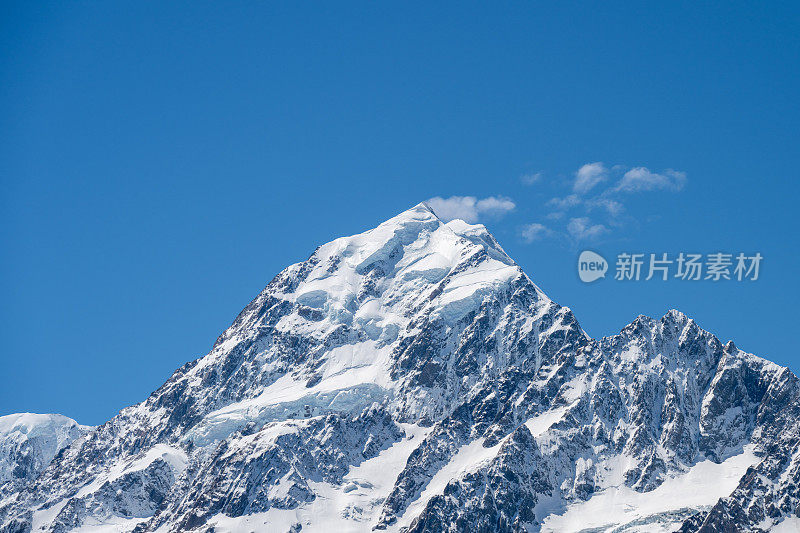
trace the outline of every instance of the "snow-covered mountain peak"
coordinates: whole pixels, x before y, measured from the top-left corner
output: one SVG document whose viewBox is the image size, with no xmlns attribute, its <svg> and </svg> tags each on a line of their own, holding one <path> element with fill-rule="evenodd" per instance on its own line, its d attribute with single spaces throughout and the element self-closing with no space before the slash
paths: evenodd
<svg viewBox="0 0 800 533">
<path fill-rule="evenodd" d="M 281 271 L 220 336 L 209 354 L 178 369 L 157 392 L 58 452 L 48 468 L 0 497 L 0 533 L 104 528 L 119 532 L 172 531 L 443 531 L 452 529 L 489 531 L 666 530 L 702 531 L 755 530 L 756 524 L 797 524 L 800 469 L 800 383 L 789 370 L 722 343 L 684 314 L 671 309 L 660 320 L 641 315 L 617 334 L 594 341 L 584 333 L 570 310 L 551 301 L 532 283 L 483 225 L 441 220 L 421 203 L 370 230 L 321 245 L 308 259 Z M 7 421 L 7 435 L 31 435 L 36 424 Z"/>
<path fill-rule="evenodd" d="M 664 314 L 659 320 L 645 315 L 640 315 L 621 330 L 619 334 L 601 339 L 601 346 L 616 360 L 648 366 L 655 360 L 671 368 L 682 367 L 689 365 L 700 365 L 704 367 L 714 367 L 722 354 L 722 344 L 714 335 L 699 327 L 695 321 L 684 314 L 673 309 Z"/>
<path fill-rule="evenodd" d="M 421 203 L 382 223 L 375 228 L 353 236 L 340 238 L 319 247 L 311 259 L 322 267 L 308 277 L 307 281 L 328 277 L 341 263 L 359 275 L 363 275 L 378 267 L 383 275 L 390 276 L 411 272 L 425 272 L 454 266 L 458 260 L 481 249 L 493 259 L 508 265 L 514 264 L 494 238 L 482 224 L 470 225 L 458 219 L 443 223 L 426 204 Z"/>
<path fill-rule="evenodd" d="M 214 401 L 217 407 L 190 435 L 197 442 L 217 437 L 253 418 L 235 413 L 256 412 L 260 422 L 283 417 L 301 404 L 315 414 L 342 408 L 346 397 L 359 400 L 353 409 L 367 402 L 396 400 L 396 409 L 439 418 L 446 413 L 453 397 L 432 401 L 424 394 L 442 395 L 448 389 L 468 390 L 479 380 L 495 375 L 514 360 L 508 356 L 496 357 L 504 337 L 498 332 L 495 339 L 480 339 L 488 353 L 467 364 L 478 352 L 463 360 L 441 358 L 443 347 L 467 342 L 459 339 L 464 327 L 483 312 L 485 324 L 503 331 L 505 321 L 530 321 L 522 338 L 531 337 L 539 344 L 538 334 L 578 328 L 569 312 L 562 312 L 519 269 L 484 226 L 454 220 L 444 224 L 426 204 L 419 204 L 366 232 L 334 240 L 317 248 L 308 260 L 291 266 L 277 276 L 219 339 L 213 351 L 190 372 L 201 376 L 230 366 L 233 353 L 239 362 L 241 347 L 249 345 L 249 360 L 235 363 L 249 367 L 248 376 L 261 375 L 253 386 L 236 394 L 236 402 Z M 283 359 L 280 355 L 293 349 L 283 344 L 306 346 L 301 359 Z M 543 322 L 541 331 L 532 323 L 530 313 Z M 427 391 L 420 396 L 401 393 L 410 389 Z M 191 378 L 194 387 L 210 378 Z M 427 339 L 426 353 L 419 350 L 422 340 Z M 269 398 L 270 406 L 266 414 L 264 400 Z M 231 427 L 230 419 L 240 420 Z M 490 372 L 483 376 L 482 367 Z"/>
<path fill-rule="evenodd" d="M 450 322 L 457 320 L 480 303 L 483 296 L 523 274 L 483 225 L 468 225 L 459 219 L 444 224 L 423 202 L 362 234 L 340 238 L 319 247 L 309 260 L 290 269 L 289 274 L 299 273 L 303 279 L 274 294 L 303 306 L 322 311 L 333 323 L 352 325 L 353 321 L 390 323 L 401 328 L 408 322 L 408 318 L 427 305 L 434 314 Z"/>
</svg>

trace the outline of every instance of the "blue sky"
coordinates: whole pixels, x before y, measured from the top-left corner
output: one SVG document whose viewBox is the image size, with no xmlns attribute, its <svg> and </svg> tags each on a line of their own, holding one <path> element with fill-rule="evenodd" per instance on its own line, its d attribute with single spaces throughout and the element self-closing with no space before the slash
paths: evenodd
<svg viewBox="0 0 800 533">
<path fill-rule="evenodd" d="M 89 424 L 101 423 L 123 407 L 143 399 L 184 362 L 205 354 L 219 333 L 277 272 L 335 237 L 360 232 L 421 201 L 438 197 L 439 207 L 486 224 L 508 252 L 549 296 L 572 309 L 587 332 L 596 337 L 615 333 L 640 313 L 658 317 L 671 308 L 680 309 L 725 341 L 800 371 L 796 324 L 798 236 L 797 226 L 800 65 L 800 5 L 795 2 L 743 3 L 591 3 L 178 3 L 4 3 L 0 9 L 0 297 L 1 370 L 0 412 L 60 412 Z M 587 247 L 613 262 L 617 253 L 760 252 L 764 257 L 758 281 L 578 281 L 576 255 Z"/>
</svg>

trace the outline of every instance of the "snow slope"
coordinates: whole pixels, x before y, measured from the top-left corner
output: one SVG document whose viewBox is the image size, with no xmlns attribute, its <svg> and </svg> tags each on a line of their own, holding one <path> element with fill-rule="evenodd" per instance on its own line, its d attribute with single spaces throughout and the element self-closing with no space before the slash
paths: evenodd
<svg viewBox="0 0 800 533">
<path fill-rule="evenodd" d="M 709 508 L 721 498 L 730 494 L 736 487 L 739 480 L 758 460 L 749 445 L 745 451 L 718 464 L 708 460 L 697 463 L 686 472 L 667 479 L 656 489 L 646 492 L 637 492 L 624 485 L 610 487 L 595 494 L 588 500 L 571 504 L 565 513 L 548 517 L 542 525 L 542 532 L 575 532 L 587 529 L 611 531 L 640 531 L 644 532 L 675 531 L 687 516 L 686 510 Z"/>
</svg>

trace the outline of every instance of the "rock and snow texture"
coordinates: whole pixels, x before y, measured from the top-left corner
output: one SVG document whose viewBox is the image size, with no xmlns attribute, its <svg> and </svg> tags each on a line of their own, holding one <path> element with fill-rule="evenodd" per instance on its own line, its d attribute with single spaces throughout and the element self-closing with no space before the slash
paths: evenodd
<svg viewBox="0 0 800 533">
<path fill-rule="evenodd" d="M 441 221 L 422 203 L 367 232 L 321 245 L 307 260 L 286 268 L 245 308 L 205 357 L 182 366 L 149 398 L 74 441 L 0 498 L 0 532 L 57 531 L 539 531 L 744 531 L 791 530 L 800 524 L 798 486 L 800 475 L 800 385 L 792 372 L 722 342 L 676 310 L 657 320 L 641 316 L 615 336 L 594 341 L 585 334 L 570 310 L 549 300 L 515 264 L 483 226 Z"/>
<path fill-rule="evenodd" d="M 20 488 L 33 479 L 52 461 L 56 454 L 77 438 L 88 432 L 92 428 L 79 425 L 73 420 L 62 415 L 50 414 L 19 413 L 0 417 L 0 495 L 7 493 Z"/>
</svg>

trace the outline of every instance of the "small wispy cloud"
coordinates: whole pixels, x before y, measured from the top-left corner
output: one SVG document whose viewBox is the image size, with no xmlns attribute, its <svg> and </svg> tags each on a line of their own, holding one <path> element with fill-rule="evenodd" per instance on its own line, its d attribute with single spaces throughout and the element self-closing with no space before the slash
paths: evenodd
<svg viewBox="0 0 800 533">
<path fill-rule="evenodd" d="M 529 243 L 536 241 L 548 236 L 552 233 L 551 230 L 544 225 L 539 223 L 531 223 L 533 224 L 528 224 L 522 227 L 521 232 L 522 238 Z"/>
<path fill-rule="evenodd" d="M 686 183 L 686 173 L 669 169 L 659 173 L 653 172 L 645 167 L 636 167 L 627 171 L 614 189 L 614 190 L 624 192 L 639 192 L 659 190 L 663 190 L 680 191 Z"/>
<path fill-rule="evenodd" d="M 581 198 L 577 194 L 572 194 L 565 197 L 561 198 L 556 197 L 549 200 L 546 205 L 548 206 L 562 211 L 578 205 L 582 202 Z"/>
<path fill-rule="evenodd" d="M 577 218 L 572 218 L 567 225 L 567 231 L 575 242 L 579 242 L 594 239 L 607 232 L 608 230 L 603 224 L 592 224 L 591 220 L 587 217 L 579 217 Z"/>
<path fill-rule="evenodd" d="M 520 181 L 525 185 L 529 186 L 534 184 L 540 181 L 542 177 L 542 172 L 532 173 L 526 174 L 520 177 Z"/>
<path fill-rule="evenodd" d="M 524 241 L 531 242 L 546 237 L 556 237 L 567 240 L 573 244 L 596 239 L 613 231 L 619 231 L 636 221 L 627 207 L 637 201 L 637 193 L 652 191 L 677 192 L 682 190 L 687 182 L 687 173 L 670 169 L 657 172 L 642 166 L 632 167 L 618 164 L 607 166 L 602 162 L 593 162 L 582 165 L 574 174 L 574 180 L 567 181 L 569 190 L 563 192 L 567 195 L 550 198 L 543 205 L 549 212 L 544 216 L 548 225 L 534 223 L 521 227 L 521 234 Z"/>
<path fill-rule="evenodd" d="M 516 206 L 515 202 L 509 198 L 492 196 L 481 199 L 471 196 L 452 196 L 447 198 L 437 197 L 432 198 L 426 201 L 439 218 L 445 221 L 460 219 L 468 223 L 477 223 L 483 215 L 500 216 L 514 210 Z"/>
<path fill-rule="evenodd" d="M 591 209 L 602 208 L 613 218 L 619 217 L 624 211 L 624 207 L 622 203 L 616 200 L 608 198 L 595 198 L 587 202 L 587 206 Z"/>
<path fill-rule="evenodd" d="M 575 181 L 573 187 L 573 191 L 578 194 L 586 194 L 597 185 L 607 179 L 608 171 L 602 162 L 595 162 L 583 165 L 575 174 Z"/>
<path fill-rule="evenodd" d="M 687 185 L 687 176 L 685 172 L 670 169 L 654 171 L 647 167 L 611 164 L 596 161 L 585 164 L 561 180 L 545 179 L 545 172 L 532 172 L 519 176 L 520 183 L 530 186 L 544 182 L 541 188 L 537 185 L 532 196 L 539 199 L 537 221 L 516 227 L 520 238 L 529 243 L 545 239 L 557 240 L 573 246 L 641 225 L 636 216 L 642 211 L 636 203 L 645 201 L 645 193 L 650 191 L 679 192 Z M 459 219 L 469 223 L 483 222 L 487 218 L 499 218 L 517 209 L 517 203 L 509 197 L 495 195 L 482 198 L 470 196 L 433 197 L 426 202 L 444 222 Z M 550 198 L 541 196 L 544 190 L 551 190 Z"/>
</svg>

